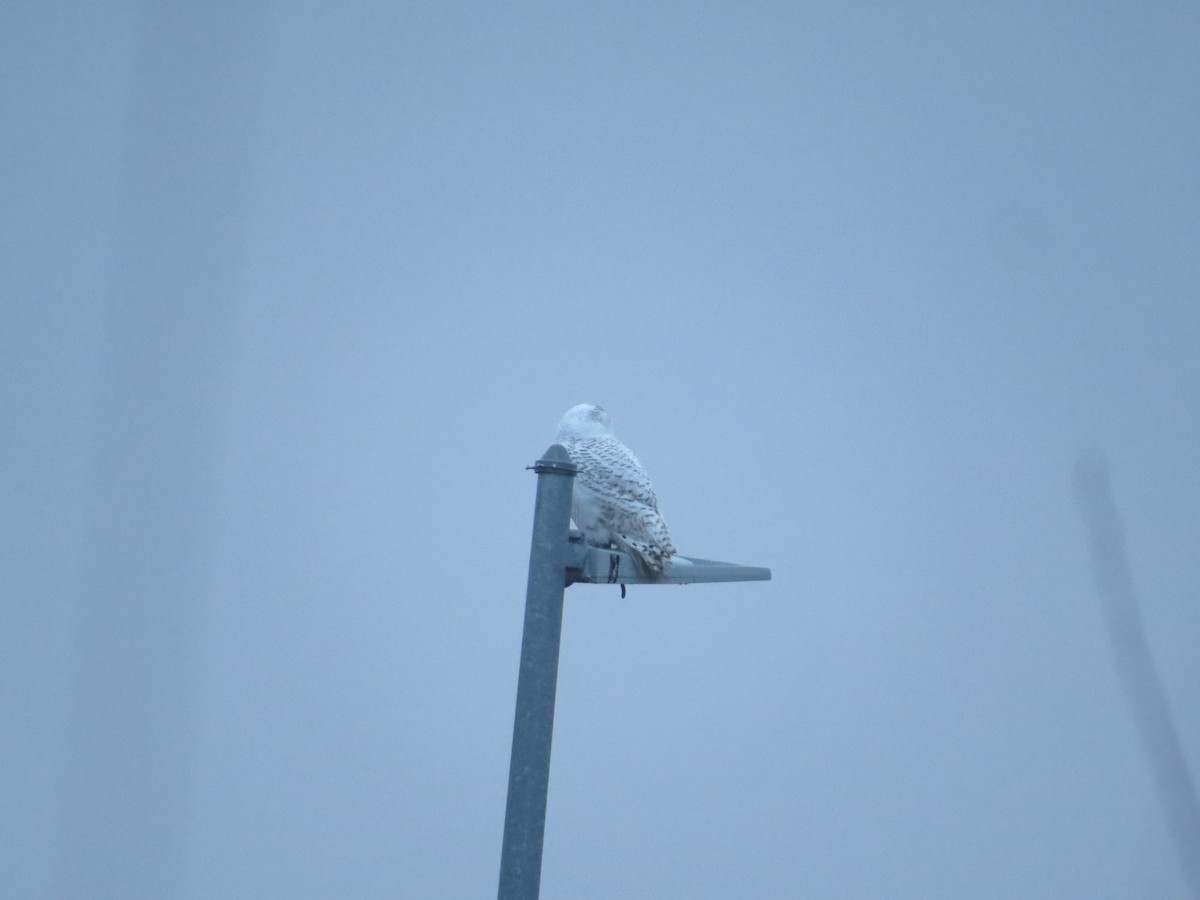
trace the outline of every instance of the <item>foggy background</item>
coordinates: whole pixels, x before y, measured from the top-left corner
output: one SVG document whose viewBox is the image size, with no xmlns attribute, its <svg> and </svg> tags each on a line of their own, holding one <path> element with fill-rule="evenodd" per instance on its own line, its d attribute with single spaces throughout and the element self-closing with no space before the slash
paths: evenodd
<svg viewBox="0 0 1200 900">
<path fill-rule="evenodd" d="M 517 4 L 211 4 L 189 12 L 151 3 L 5 3 L 0 20 L 0 412 L 0 897 L 488 897 L 496 891 L 535 477 L 528 471 L 570 405 L 600 402 L 648 470 L 680 553 L 773 568 L 772 583 L 677 587 L 574 586 L 567 592 L 542 884 L 545 898 L 912 897 L 1183 898 L 1186 888 L 1104 632 L 1070 474 L 1081 451 L 1105 453 L 1152 648 L 1194 776 L 1200 764 L 1200 295 L 1200 9 L 1194 4 Z"/>
</svg>

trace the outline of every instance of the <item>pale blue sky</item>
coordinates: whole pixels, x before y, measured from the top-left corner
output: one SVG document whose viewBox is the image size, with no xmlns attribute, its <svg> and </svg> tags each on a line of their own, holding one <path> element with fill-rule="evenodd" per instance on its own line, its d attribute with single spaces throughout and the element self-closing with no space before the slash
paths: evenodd
<svg viewBox="0 0 1200 900">
<path fill-rule="evenodd" d="M 0 896 L 50 897 L 73 876 L 61 857 L 86 806 L 77 784 L 89 740 L 76 721 L 172 723 L 178 796 L 162 818 L 163 884 L 185 897 L 474 897 L 496 891 L 534 481 L 528 472 L 572 404 L 600 402 L 649 471 L 681 553 L 772 567 L 770 584 L 645 588 L 573 587 L 567 594 L 543 877 L 545 898 L 1184 897 L 1184 887 L 1107 646 L 1070 481 L 1074 459 L 1092 447 L 1107 455 L 1150 638 L 1193 771 L 1200 767 L 1200 295 L 1200 10 L 1193 4 L 517 4 L 297 3 L 270 10 L 218 2 L 192 14 L 144 12 L 134 3 L 6 5 L 0 16 L 0 272 L 0 409 L 7 424 L 0 471 Z M 131 663 L 122 685 L 152 683 L 127 721 L 102 679 L 84 685 L 93 638 L 104 653 L 128 574 L 167 614 L 144 627 L 187 630 L 145 673 Z"/>
</svg>

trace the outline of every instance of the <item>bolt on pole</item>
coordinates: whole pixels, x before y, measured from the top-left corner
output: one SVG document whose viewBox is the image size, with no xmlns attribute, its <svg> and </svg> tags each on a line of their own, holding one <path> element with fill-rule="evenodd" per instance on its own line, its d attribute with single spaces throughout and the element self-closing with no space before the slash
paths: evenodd
<svg viewBox="0 0 1200 900">
<path fill-rule="evenodd" d="M 555 443 L 533 467 L 538 477 L 529 569 L 498 894 L 499 900 L 537 900 L 539 891 L 556 689 L 565 585 L 565 557 L 574 477 L 578 470 L 563 447 Z"/>
</svg>

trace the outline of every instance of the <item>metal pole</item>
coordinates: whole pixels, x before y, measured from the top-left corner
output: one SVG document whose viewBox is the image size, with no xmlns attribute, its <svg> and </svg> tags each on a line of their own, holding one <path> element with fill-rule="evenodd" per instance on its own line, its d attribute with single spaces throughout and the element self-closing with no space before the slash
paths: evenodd
<svg viewBox="0 0 1200 900">
<path fill-rule="evenodd" d="M 577 470 L 563 446 L 554 444 L 533 467 L 538 476 L 510 768 L 498 896 L 499 900 L 537 900 L 539 891 L 565 581 L 564 555 L 569 527 L 573 480 Z"/>
<path fill-rule="evenodd" d="M 69 714 L 64 730 L 55 870 L 48 896 L 155 900 L 196 894 L 187 880 L 190 842 L 201 788 L 195 777 L 201 744 L 205 625 L 221 553 L 224 432 L 233 395 L 244 293 L 239 262 L 247 245 L 256 159 L 255 128 L 268 65 L 264 58 L 273 18 L 266 4 L 225 1 L 194 5 L 147 0 L 131 41 L 128 113 L 113 230 L 106 339 L 97 355 L 95 418 L 88 517 L 78 575 Z"/>
</svg>

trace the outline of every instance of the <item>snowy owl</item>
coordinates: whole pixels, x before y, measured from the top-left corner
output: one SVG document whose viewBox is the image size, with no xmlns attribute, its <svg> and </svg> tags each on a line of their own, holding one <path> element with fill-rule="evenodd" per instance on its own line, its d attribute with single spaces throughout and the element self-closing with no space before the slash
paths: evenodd
<svg viewBox="0 0 1200 900">
<path fill-rule="evenodd" d="M 630 553 L 653 573 L 660 574 L 675 552 L 665 522 L 658 511 L 656 498 L 647 474 L 633 453 L 614 436 L 610 419 L 603 407 L 581 403 L 568 411 L 558 426 L 556 440 L 565 447 L 578 470 L 573 489 L 572 518 L 590 545 L 607 548 L 613 544 Z"/>
</svg>

